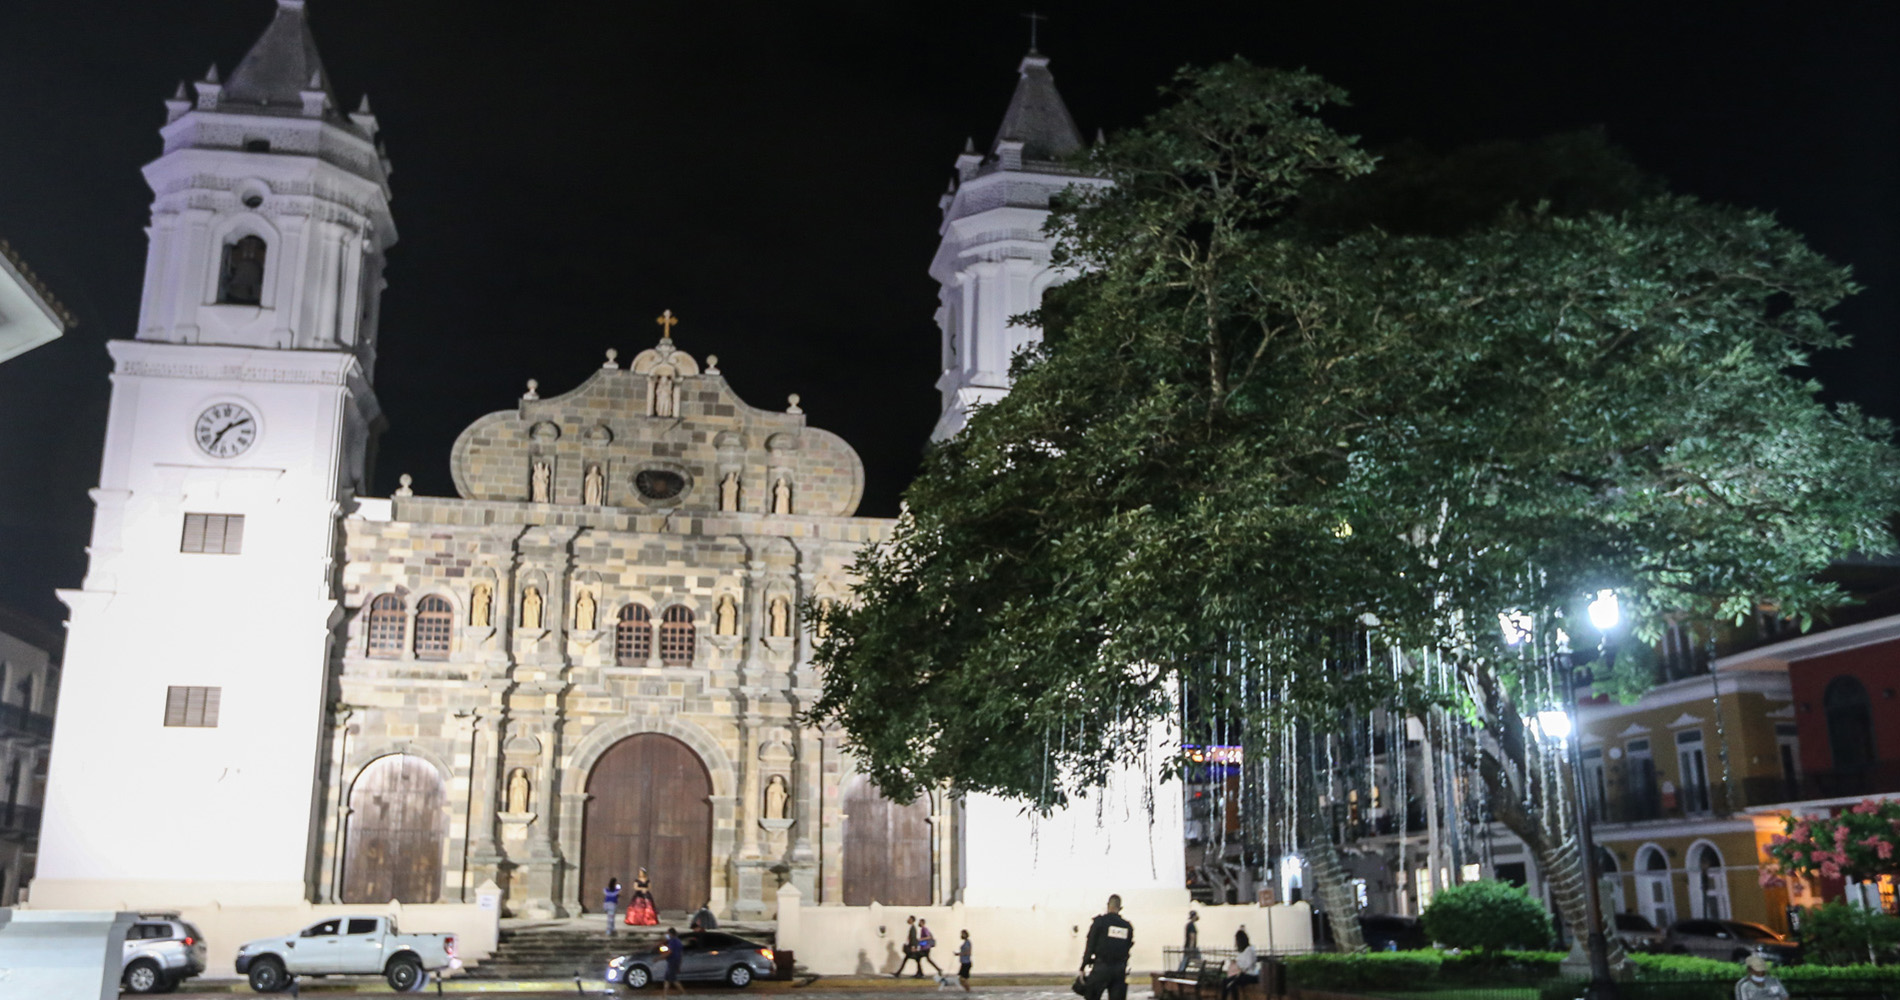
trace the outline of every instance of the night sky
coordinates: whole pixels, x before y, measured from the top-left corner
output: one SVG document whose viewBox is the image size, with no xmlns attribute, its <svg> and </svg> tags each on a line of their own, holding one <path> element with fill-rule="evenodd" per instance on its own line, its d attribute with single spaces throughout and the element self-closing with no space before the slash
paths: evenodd
<svg viewBox="0 0 1900 1000">
<path fill-rule="evenodd" d="M 870 479 L 861 513 L 892 515 L 937 412 L 935 286 L 925 272 L 936 243 L 937 203 L 966 135 L 985 147 L 1001 119 L 1027 39 L 1026 3 L 451 3 L 444 0 L 310 0 L 310 15 L 329 73 L 347 107 L 369 92 L 393 160 L 398 244 L 391 253 L 376 385 L 389 420 L 374 479 L 383 494 L 407 471 L 421 493 L 452 494 L 447 451 L 459 429 L 486 412 L 511 407 L 530 376 L 550 395 L 574 387 L 615 347 L 624 359 L 653 342 L 662 308 L 681 316 L 676 342 L 699 357 L 716 352 L 732 386 L 753 405 L 776 408 L 797 391 L 812 423 L 839 433 L 862 453 Z M 1835 314 L 1858 344 L 1816 363 L 1829 394 L 1893 418 L 1900 365 L 1900 3 L 1095 3 L 1039 1 L 1054 77 L 1085 135 L 1137 122 L 1175 67 L 1242 54 L 1259 63 L 1310 68 L 1349 90 L 1354 104 L 1332 120 L 1375 147 L 1411 138 L 1433 147 L 1597 126 L 1678 192 L 1771 210 L 1833 259 L 1852 265 L 1867 290 Z M 81 320 L 63 339 L 0 367 L 0 602 L 54 621 L 64 617 L 52 590 L 81 580 L 108 393 L 105 341 L 134 333 L 150 198 L 138 168 L 158 154 L 163 99 L 214 61 L 227 74 L 272 17 L 271 0 L 10 0 L 0 18 L 0 230 Z"/>
</svg>

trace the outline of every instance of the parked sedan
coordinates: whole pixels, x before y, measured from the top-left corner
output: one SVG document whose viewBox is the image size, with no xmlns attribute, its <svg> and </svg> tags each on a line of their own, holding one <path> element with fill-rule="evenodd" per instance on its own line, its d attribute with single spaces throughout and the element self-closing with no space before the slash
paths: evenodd
<svg viewBox="0 0 1900 1000">
<path fill-rule="evenodd" d="M 745 987 L 755 979 L 773 976 L 775 957 L 771 948 L 721 932 L 690 932 L 682 937 L 684 946 L 679 977 L 681 981 L 705 981 L 724 982 L 735 987 Z M 641 989 L 664 977 L 666 956 L 663 951 L 663 942 L 655 942 L 644 949 L 613 958 L 608 962 L 605 977 L 609 984 L 621 983 L 631 989 Z"/>
<path fill-rule="evenodd" d="M 1647 953 L 1666 950 L 1666 934 L 1643 915 L 1631 913 L 1616 913 L 1614 917 L 1616 931 L 1626 951 Z"/>
<path fill-rule="evenodd" d="M 1695 919 L 1679 921 L 1670 926 L 1666 939 L 1666 950 L 1724 960 L 1739 961 L 1756 952 L 1777 964 L 1792 964 L 1799 959 L 1799 943 L 1759 924 L 1729 920 Z"/>
</svg>

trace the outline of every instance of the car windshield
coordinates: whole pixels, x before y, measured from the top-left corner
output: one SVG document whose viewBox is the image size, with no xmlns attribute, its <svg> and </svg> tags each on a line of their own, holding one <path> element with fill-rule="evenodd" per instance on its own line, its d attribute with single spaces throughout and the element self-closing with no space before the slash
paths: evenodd
<svg viewBox="0 0 1900 1000">
<path fill-rule="evenodd" d="M 1655 926 L 1648 919 L 1638 914 L 1624 913 L 1615 914 L 1615 924 L 1618 930 L 1633 931 L 1655 931 Z"/>
</svg>

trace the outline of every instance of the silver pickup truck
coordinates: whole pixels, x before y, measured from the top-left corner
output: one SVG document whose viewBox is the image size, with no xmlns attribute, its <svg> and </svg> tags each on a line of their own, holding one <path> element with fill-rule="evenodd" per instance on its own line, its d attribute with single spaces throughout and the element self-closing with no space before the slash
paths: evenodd
<svg viewBox="0 0 1900 1000">
<path fill-rule="evenodd" d="M 349 916 L 322 920 L 292 935 L 254 940 L 239 947 L 235 961 L 236 972 L 247 977 L 251 988 L 258 993 L 277 992 L 287 987 L 295 976 L 383 975 L 391 988 L 399 992 L 419 991 L 427 982 L 429 973 L 460 968 L 453 934 L 402 934 L 388 918 L 372 916 Z"/>
</svg>

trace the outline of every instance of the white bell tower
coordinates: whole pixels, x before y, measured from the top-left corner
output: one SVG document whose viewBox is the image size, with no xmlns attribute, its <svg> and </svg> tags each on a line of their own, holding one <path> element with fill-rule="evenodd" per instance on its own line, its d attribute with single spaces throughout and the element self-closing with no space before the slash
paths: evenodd
<svg viewBox="0 0 1900 1000">
<path fill-rule="evenodd" d="M 1010 318 L 1039 308 L 1043 291 L 1067 277 L 1050 267 L 1049 240 L 1042 234 L 1051 198 L 1071 185 L 1099 185 L 1105 181 L 1085 176 L 1065 160 L 1084 149 L 1083 139 L 1054 84 L 1047 57 L 1032 49 L 1020 63 L 1018 84 L 988 155 L 979 154 L 972 141 L 956 161 L 957 178 L 942 199 L 941 241 L 929 272 L 940 284 L 937 318 L 942 335 L 942 373 L 937 381 L 943 408 L 931 440 L 946 440 L 964 427 L 971 407 L 999 399 L 1008 392 L 1010 359 L 1017 350 L 1042 338 L 1039 328 L 1010 325 Z"/>
<path fill-rule="evenodd" d="M 191 101 L 182 86 L 167 106 L 163 154 L 143 169 L 154 195 L 144 287 L 136 338 L 111 342 L 113 390 L 86 578 L 80 589 L 60 593 L 70 610 L 64 685 L 52 751 L 38 868 L 30 899 L 35 907 L 120 908 L 294 904 L 307 898 L 332 636 L 340 617 L 335 566 L 339 514 L 364 484 L 367 447 L 381 416 L 371 385 L 385 251 L 397 240 L 389 209 L 388 166 L 366 101 L 351 115 L 339 109 L 298 0 L 278 0 L 274 21 L 224 82 L 213 65 Z"/>
</svg>

